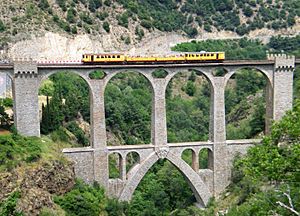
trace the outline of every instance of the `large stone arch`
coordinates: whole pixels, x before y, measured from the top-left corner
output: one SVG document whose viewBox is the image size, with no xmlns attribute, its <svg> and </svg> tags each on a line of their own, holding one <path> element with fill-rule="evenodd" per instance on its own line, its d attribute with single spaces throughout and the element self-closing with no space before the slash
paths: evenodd
<svg viewBox="0 0 300 216">
<path fill-rule="evenodd" d="M 102 81 L 103 93 L 103 97 L 104 111 L 106 114 L 105 106 L 107 102 L 107 100 L 105 100 L 105 92 L 107 91 L 107 87 L 110 81 L 116 76 L 121 73 L 134 73 L 138 75 L 140 75 L 145 79 L 147 80 L 147 87 L 149 83 L 151 95 L 151 100 L 149 100 L 149 101 L 151 108 L 150 115 L 154 114 L 153 113 L 153 102 L 155 99 L 155 95 L 154 88 L 155 88 L 153 79 L 151 75 L 151 70 L 149 69 L 142 69 L 136 68 L 138 69 L 132 68 L 126 68 L 124 69 L 105 69 L 101 70 L 107 75 L 100 81 Z M 146 143 L 149 144 L 150 144 L 152 139 L 152 131 L 150 131 L 150 143 Z M 107 118 L 107 116 L 105 116 L 105 121 Z M 150 120 L 151 125 L 152 124 L 152 120 Z"/>
<path fill-rule="evenodd" d="M 90 141 L 89 145 L 92 146 L 94 145 L 93 130 L 94 127 L 93 122 L 94 122 L 93 117 L 93 102 L 95 94 L 94 91 L 95 85 L 93 85 L 93 80 L 89 78 L 88 74 L 94 70 L 88 71 L 84 70 L 68 69 L 41 69 L 40 74 L 40 76 L 38 76 L 38 82 L 37 89 L 38 91 L 41 87 L 42 83 L 52 75 L 59 73 L 71 73 L 76 75 L 83 79 L 85 83 L 87 83 L 88 88 L 89 92 L 89 99 L 90 119 L 90 126 L 91 124 L 90 131 L 91 135 L 89 141 Z M 41 127 L 41 123 L 39 126 Z"/>
<path fill-rule="evenodd" d="M 47 79 L 52 75 L 57 73 L 61 73 L 66 72 L 73 73 L 79 76 L 87 83 L 89 87 L 89 90 L 92 94 L 92 87 L 91 80 L 88 76 L 90 72 L 95 71 L 93 70 L 84 72 L 74 69 L 59 69 L 55 70 L 52 70 L 46 71 L 39 76 L 39 87 L 40 87 L 42 82 Z"/>
<path fill-rule="evenodd" d="M 188 72 L 195 71 L 200 73 L 205 76 L 205 77 L 210 85 L 212 92 L 214 92 L 215 85 L 214 82 L 213 75 L 210 73 L 202 69 L 196 68 L 188 68 L 187 70 L 183 69 L 170 70 L 166 69 L 165 70 L 169 73 L 166 78 L 166 87 L 167 87 L 169 83 L 178 73 L 183 72 Z"/>
<path fill-rule="evenodd" d="M 232 70 L 228 70 L 229 72 L 225 74 L 224 79 L 224 92 L 230 78 L 239 71 L 243 69 L 253 69 L 258 72 L 262 74 L 266 81 L 266 90 L 265 88 L 266 93 L 265 100 L 266 104 L 265 119 L 265 132 L 267 135 L 270 131 L 271 124 L 273 117 L 273 113 L 272 115 L 273 109 L 273 69 L 269 68 L 265 68 L 260 66 L 239 66 L 241 67 L 236 67 Z M 225 122 L 225 127 L 226 129 L 227 125 Z M 224 101 L 224 104 L 226 104 L 226 101 Z"/>
<path fill-rule="evenodd" d="M 104 79 L 104 92 L 106 88 L 106 87 L 110 80 L 118 74 L 124 72 L 136 73 L 140 74 L 147 79 L 150 84 L 152 92 L 153 94 L 154 92 L 154 82 L 152 77 L 151 74 L 152 68 L 151 70 L 147 69 L 141 69 L 136 68 L 132 69 L 126 69 L 110 70 L 104 69 L 102 70 L 106 73 L 106 77 Z"/>
<path fill-rule="evenodd" d="M 209 108 L 204 110 L 208 110 L 208 113 L 209 125 L 207 129 L 208 129 L 208 137 L 210 137 L 212 133 L 212 125 L 213 118 L 211 117 L 213 112 L 213 98 L 217 88 L 218 87 L 216 83 L 213 75 L 211 72 L 211 68 L 194 67 L 190 67 L 186 69 L 177 68 L 165 70 L 170 74 L 166 77 L 166 85 L 164 90 L 166 93 L 167 89 L 167 88 L 171 81 L 175 76 L 181 72 L 184 73 L 192 72 L 193 71 L 202 75 L 203 75 L 208 83 L 209 87 L 210 96 Z M 169 133 L 169 129 L 167 127 L 167 133 Z M 195 141 L 200 141 L 198 140 L 192 140 Z M 184 141 L 180 141 L 182 142 L 186 141 L 185 139 Z M 166 112 L 167 114 L 167 110 L 166 108 Z"/>
<path fill-rule="evenodd" d="M 268 70 L 261 67 L 253 66 L 242 66 L 234 68 L 234 70 L 228 70 L 229 72 L 225 74 L 224 79 L 225 79 L 224 86 L 225 84 L 224 88 L 225 88 L 229 79 L 238 71 L 242 69 L 255 69 L 255 70 L 260 72 L 261 73 L 266 77 L 268 84 L 270 84 L 271 88 L 273 85 L 273 71 Z"/>
<path fill-rule="evenodd" d="M 198 203 L 203 206 L 207 205 L 209 199 L 212 195 L 207 186 L 203 181 L 199 175 L 184 161 L 180 157 L 180 159 L 174 155 L 170 151 L 166 157 L 167 161 L 168 160 L 181 172 L 188 182 L 191 188 Z M 147 172 L 159 159 L 159 158 L 154 151 L 147 159 L 143 161 L 134 173 L 130 177 L 127 181 L 120 195 L 119 199 L 123 201 L 127 201 L 131 200 L 133 194 L 138 185 Z"/>
</svg>

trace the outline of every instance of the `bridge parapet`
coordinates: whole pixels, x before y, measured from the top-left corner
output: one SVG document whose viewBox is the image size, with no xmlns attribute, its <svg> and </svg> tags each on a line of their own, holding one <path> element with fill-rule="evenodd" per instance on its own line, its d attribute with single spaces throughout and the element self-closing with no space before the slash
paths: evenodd
<svg viewBox="0 0 300 216">
<path fill-rule="evenodd" d="M 210 150 L 213 151 L 213 142 L 208 141 L 205 141 L 201 142 L 194 142 L 176 143 L 169 143 L 168 145 L 170 149 L 171 152 L 175 155 L 179 157 L 181 157 L 182 154 L 185 150 L 189 149 L 193 150 L 194 153 L 198 155 L 201 150 L 201 149 L 205 149 L 205 148 Z"/>
</svg>

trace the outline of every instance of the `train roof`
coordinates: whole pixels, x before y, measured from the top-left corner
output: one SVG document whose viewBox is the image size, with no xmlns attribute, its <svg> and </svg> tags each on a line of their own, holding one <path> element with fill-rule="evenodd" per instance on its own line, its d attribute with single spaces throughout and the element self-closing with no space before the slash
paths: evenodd
<svg viewBox="0 0 300 216">
<path fill-rule="evenodd" d="M 124 53 L 84 53 L 81 55 L 124 55 Z"/>
<path fill-rule="evenodd" d="M 198 52 L 183 52 L 181 53 L 194 54 L 198 54 L 201 53 L 199 54 L 204 53 L 224 53 L 224 51 L 208 52 L 206 51 L 202 51 Z"/>
</svg>

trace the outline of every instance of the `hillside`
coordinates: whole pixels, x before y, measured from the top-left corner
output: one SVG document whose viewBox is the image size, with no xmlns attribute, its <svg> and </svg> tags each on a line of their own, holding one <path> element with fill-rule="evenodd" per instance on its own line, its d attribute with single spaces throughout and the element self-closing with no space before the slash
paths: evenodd
<svg viewBox="0 0 300 216">
<path fill-rule="evenodd" d="M 20 0 L 14 1 L 0 1 L 0 49 L 11 47 L 11 56 L 23 57 L 30 56 L 40 59 L 78 58 L 78 53 L 112 51 L 120 50 L 132 53 L 170 52 L 170 44 L 187 41 L 191 38 L 203 39 L 210 38 L 234 38 L 246 35 L 250 37 L 266 40 L 272 35 L 280 34 L 295 35 L 300 29 L 299 13 L 300 7 L 298 0 L 278 1 L 262 0 L 258 1 L 248 0 L 231 1 L 207 0 L 203 1 L 197 0 L 180 1 L 170 0 L 166 1 L 134 0 L 66 0 Z M 22 41 L 18 45 L 13 46 L 17 41 Z"/>
</svg>

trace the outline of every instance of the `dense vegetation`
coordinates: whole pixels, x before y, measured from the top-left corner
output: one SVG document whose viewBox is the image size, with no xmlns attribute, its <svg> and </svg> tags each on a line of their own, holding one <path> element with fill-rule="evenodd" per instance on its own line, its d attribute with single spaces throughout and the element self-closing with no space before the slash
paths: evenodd
<svg viewBox="0 0 300 216">
<path fill-rule="evenodd" d="M 285 215 L 293 215 L 292 209 L 299 213 L 300 205 L 299 195 L 300 169 L 299 155 L 300 151 L 300 146 L 299 142 L 300 138 L 300 102 L 296 101 L 293 110 L 288 113 L 281 121 L 274 124 L 271 135 L 264 138 L 262 144 L 251 148 L 246 157 L 237 159 L 234 164 L 233 177 L 233 181 L 229 191 L 232 193 L 229 199 L 236 200 L 232 202 L 227 215 L 233 216 L 238 215 L 270 215 L 274 214 Z M 291 209 L 289 209 L 280 204 L 283 204 Z"/>
<path fill-rule="evenodd" d="M 231 59 L 235 60 L 240 59 L 266 59 L 266 51 L 270 51 L 270 53 L 279 53 L 283 51 L 288 54 L 292 54 L 299 58 L 300 56 L 300 48 L 299 50 L 300 42 L 300 35 L 296 35 L 298 36 L 288 38 L 288 37 L 275 36 L 271 37 L 270 41 L 265 46 L 261 41 L 257 40 L 253 40 L 245 38 L 239 39 L 217 40 L 195 41 L 178 44 L 174 47 L 173 46 L 173 51 L 197 52 L 204 51 L 225 51 L 226 55 L 226 59 Z"/>
<path fill-rule="evenodd" d="M 0 136 L 0 171 L 7 170 L 11 170 L 22 163 L 30 163 L 30 162 L 38 160 L 41 156 L 42 151 L 41 148 L 39 139 L 35 138 L 26 138 L 19 136 L 15 134 L 14 136 L 6 135 L 4 135 Z"/>
<path fill-rule="evenodd" d="M 12 39 L 11 35 L 22 37 L 22 33 L 30 32 L 34 33 L 40 30 L 65 32 L 69 34 L 86 33 L 96 35 L 110 32 L 111 26 L 116 24 L 129 29 L 135 36 L 130 39 L 130 34 L 127 33 L 120 35 L 120 40 L 127 44 L 141 39 L 144 35 L 146 31 L 151 31 L 155 29 L 168 32 L 175 31 L 182 32 L 190 37 L 195 37 L 201 31 L 209 32 L 214 31 L 226 30 L 235 32 L 240 35 L 244 35 L 256 29 L 266 28 L 278 30 L 294 26 L 296 17 L 300 17 L 300 6 L 299 1 L 295 0 L 276 1 L 266 0 L 240 0 L 236 1 L 230 0 L 223 1 L 219 0 L 190 0 L 186 1 L 176 0 L 159 1 L 157 0 L 118 0 L 114 1 L 108 0 L 58 0 L 52 1 L 46 0 L 26 1 L 20 1 L 10 2 L 9 6 L 4 2 L 0 6 L 3 12 L 0 18 L 0 34 L 1 42 L 0 47 L 5 46 Z M 133 27 L 129 27 L 132 22 Z"/>
</svg>

